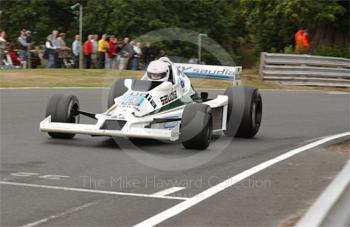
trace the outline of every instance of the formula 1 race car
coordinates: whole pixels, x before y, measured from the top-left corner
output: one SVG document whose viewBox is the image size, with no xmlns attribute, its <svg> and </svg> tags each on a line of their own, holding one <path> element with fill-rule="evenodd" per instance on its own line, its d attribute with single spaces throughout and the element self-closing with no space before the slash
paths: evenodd
<svg viewBox="0 0 350 227">
<path fill-rule="evenodd" d="M 262 115 L 262 100 L 258 90 L 254 88 L 240 86 L 239 74 L 242 67 L 231 67 L 172 63 L 168 58 L 162 58 L 157 61 L 165 61 L 168 65 L 166 81 L 157 81 L 149 78 L 148 71 L 140 80 L 130 79 L 120 79 L 115 81 L 110 89 L 108 97 L 108 109 L 102 113 L 92 113 L 81 110 L 76 96 L 59 94 L 53 95 L 48 102 L 46 110 L 46 117 L 40 124 L 40 130 L 49 134 L 52 138 L 72 138 L 77 134 L 86 134 L 94 136 L 103 136 L 137 138 L 147 138 L 160 140 L 179 141 L 188 149 L 206 149 L 210 144 L 212 133 L 218 133 L 222 132 L 228 137 L 253 137 L 259 131 Z M 209 99 L 207 92 L 198 93 L 193 89 L 189 77 L 233 80 L 233 85 L 225 90 L 224 95 L 219 95 L 214 99 Z M 83 115 L 97 120 L 96 124 L 79 124 L 79 115 Z"/>
</svg>

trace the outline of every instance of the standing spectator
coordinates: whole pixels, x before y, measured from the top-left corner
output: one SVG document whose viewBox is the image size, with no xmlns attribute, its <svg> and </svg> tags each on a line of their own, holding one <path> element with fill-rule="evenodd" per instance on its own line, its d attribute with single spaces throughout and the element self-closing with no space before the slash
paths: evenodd
<svg viewBox="0 0 350 227">
<path fill-rule="evenodd" d="M 70 49 L 71 48 L 67 47 L 65 39 L 66 39 L 66 34 L 64 33 L 60 33 L 57 39 L 56 44 L 57 45 L 56 49 L 57 53 L 57 63 L 56 67 L 59 68 L 63 68 L 61 67 L 66 66 L 68 65 L 67 58 L 69 57 L 69 53 Z"/>
<path fill-rule="evenodd" d="M 114 59 L 116 55 L 115 51 L 116 45 L 115 40 L 115 36 L 112 36 L 107 40 L 109 44 L 108 47 L 108 49 L 106 53 L 106 57 L 105 68 L 108 69 L 112 69 L 112 65 L 114 61 Z"/>
<path fill-rule="evenodd" d="M 106 68 L 113 69 L 111 68 L 116 69 L 116 58 L 117 52 L 116 54 L 117 48 L 117 38 L 115 36 L 111 36 L 109 42 L 109 47 L 108 51 L 106 64 Z"/>
<path fill-rule="evenodd" d="M 47 60 L 47 68 L 55 68 L 55 59 L 56 47 L 53 45 L 52 40 L 52 34 L 51 34 L 47 36 L 47 40 L 45 44 L 45 47 L 44 58 L 48 59 Z"/>
<path fill-rule="evenodd" d="M 21 63 L 23 68 L 27 68 L 27 59 L 28 45 L 26 38 L 26 30 L 24 29 L 22 29 L 19 38 L 18 36 L 18 40 L 20 51 L 20 55 Z"/>
<path fill-rule="evenodd" d="M 161 49 L 159 52 L 159 54 L 158 59 L 162 57 L 166 57 L 167 55 L 165 51 L 166 50 Z"/>
<path fill-rule="evenodd" d="M 109 43 L 107 41 L 107 34 L 103 34 L 101 40 L 98 41 L 98 68 L 103 69 L 105 66 L 106 53 L 109 47 Z"/>
<path fill-rule="evenodd" d="M 57 66 L 58 68 L 62 68 L 63 66 L 67 66 L 68 64 L 67 60 L 69 51 L 71 49 L 66 46 L 65 37 L 65 33 L 60 33 L 58 38 L 57 39 L 58 48 L 56 49 L 58 57 Z"/>
<path fill-rule="evenodd" d="M 79 62 L 80 46 L 80 35 L 75 35 L 75 40 L 72 45 L 72 49 L 74 62 L 74 68 L 79 68 Z"/>
<path fill-rule="evenodd" d="M 295 33 L 294 37 L 295 43 L 295 52 L 299 54 L 303 53 L 303 46 L 302 42 L 304 31 L 304 30 L 305 29 L 301 28 Z"/>
<path fill-rule="evenodd" d="M 4 31 L 3 30 L 0 34 L 0 66 L 2 66 L 3 65 L 3 61 L 5 57 L 5 52 L 7 44 L 6 37 L 6 32 Z"/>
<path fill-rule="evenodd" d="M 138 70 L 139 68 L 139 59 L 140 59 L 142 54 L 141 49 L 141 43 L 139 42 L 135 43 L 134 41 L 132 46 L 133 48 L 133 53 L 131 61 L 131 69 L 134 70 Z"/>
<path fill-rule="evenodd" d="M 93 35 L 89 35 L 87 40 L 84 43 L 84 50 L 83 48 L 84 56 L 85 68 L 90 69 L 91 67 L 91 58 L 93 51 L 92 41 L 93 39 Z"/>
<path fill-rule="evenodd" d="M 91 64 L 92 68 L 96 69 L 97 68 L 98 68 L 97 64 L 98 54 L 98 41 L 99 37 L 96 33 L 94 36 L 93 34 L 93 39 L 91 41 L 92 47 Z"/>
<path fill-rule="evenodd" d="M 52 44 L 54 45 L 56 49 L 54 57 L 55 57 L 55 66 L 54 66 L 55 68 L 59 67 L 60 63 L 59 62 L 58 54 L 57 49 L 58 51 L 61 47 L 60 45 L 61 43 L 59 39 L 59 32 L 57 30 L 53 30 L 52 33 Z"/>
<path fill-rule="evenodd" d="M 143 52 L 143 58 L 144 66 L 146 69 L 148 65 L 152 59 L 151 56 L 151 47 L 150 43 L 146 43 L 143 49 L 142 54 Z"/>
<path fill-rule="evenodd" d="M 198 64 L 198 59 L 194 56 L 193 56 L 189 59 L 188 63 L 191 64 Z"/>
<path fill-rule="evenodd" d="M 130 44 L 129 43 L 129 38 L 127 37 L 126 36 L 123 40 L 123 46 L 120 53 L 121 54 L 121 58 L 119 64 L 119 70 L 125 70 L 128 64 L 130 58 L 131 58 L 133 51 L 133 50 Z"/>
<path fill-rule="evenodd" d="M 309 37 L 308 30 L 306 29 L 304 29 L 304 32 L 302 36 L 302 39 L 303 51 L 304 49 L 303 53 L 308 53 L 309 51 Z"/>
</svg>

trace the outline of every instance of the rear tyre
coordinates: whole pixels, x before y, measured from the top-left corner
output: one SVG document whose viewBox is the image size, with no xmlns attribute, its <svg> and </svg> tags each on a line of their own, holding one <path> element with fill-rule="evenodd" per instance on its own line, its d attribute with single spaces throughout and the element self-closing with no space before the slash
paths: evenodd
<svg viewBox="0 0 350 227">
<path fill-rule="evenodd" d="M 47 105 L 46 112 L 46 117 L 50 115 L 51 115 L 51 121 L 53 122 L 70 123 L 79 123 L 79 102 L 76 96 L 72 95 L 54 94 L 50 99 Z M 73 138 L 76 134 L 66 133 L 57 133 L 49 132 L 48 135 L 54 138 L 60 138 L 69 139 Z"/>
<path fill-rule="evenodd" d="M 125 87 L 124 83 L 125 79 L 118 79 L 120 80 L 115 80 L 112 85 L 109 91 L 108 97 L 108 101 L 107 106 L 109 108 L 114 105 L 114 100 L 115 98 L 120 96 L 124 94 L 128 89 Z"/>
<path fill-rule="evenodd" d="M 231 87 L 226 90 L 225 93 L 228 97 L 227 127 L 228 128 L 224 131 L 225 135 L 232 137 L 234 136 L 239 137 L 249 138 L 254 137 L 257 133 L 260 127 L 262 116 L 262 101 L 261 96 L 258 89 L 249 87 L 239 86 L 234 86 L 236 87 Z"/>
<path fill-rule="evenodd" d="M 203 104 L 193 103 L 186 106 L 183 112 L 180 128 L 180 140 L 185 148 L 190 149 L 205 150 L 209 145 L 211 140 L 212 130 L 212 121 L 211 110 L 210 106 Z"/>
</svg>

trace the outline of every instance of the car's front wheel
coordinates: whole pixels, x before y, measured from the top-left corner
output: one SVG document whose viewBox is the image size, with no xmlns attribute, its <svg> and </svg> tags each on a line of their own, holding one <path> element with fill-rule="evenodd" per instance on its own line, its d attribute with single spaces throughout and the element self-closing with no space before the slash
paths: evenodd
<svg viewBox="0 0 350 227">
<path fill-rule="evenodd" d="M 72 95 L 54 94 L 50 99 L 47 105 L 46 112 L 46 117 L 51 115 L 51 121 L 53 122 L 70 123 L 79 123 L 79 102 L 76 96 Z M 74 134 L 68 133 L 64 133 L 48 132 L 49 135 L 54 138 L 61 138 L 68 139 L 72 138 L 76 135 Z"/>
<path fill-rule="evenodd" d="M 224 94 L 228 96 L 227 124 L 225 132 L 224 130 L 225 135 L 230 136 L 243 137 L 247 138 L 254 137 L 257 133 L 260 127 L 262 116 L 262 99 L 258 89 L 249 87 L 239 86 L 235 86 L 227 89 Z"/>
<path fill-rule="evenodd" d="M 212 121 L 211 110 L 210 106 L 203 104 L 193 103 L 186 106 L 183 112 L 180 128 L 180 140 L 185 148 L 190 149 L 195 149 L 202 150 L 206 149 L 209 145 L 211 140 L 212 130 Z"/>
</svg>

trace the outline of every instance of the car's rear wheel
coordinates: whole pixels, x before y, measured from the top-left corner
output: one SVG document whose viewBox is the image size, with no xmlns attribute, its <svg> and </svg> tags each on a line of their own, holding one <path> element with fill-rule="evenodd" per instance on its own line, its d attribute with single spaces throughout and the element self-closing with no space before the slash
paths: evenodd
<svg viewBox="0 0 350 227">
<path fill-rule="evenodd" d="M 122 95 L 128 90 L 125 86 L 124 83 L 125 79 L 118 79 L 120 80 L 115 80 L 112 85 L 109 91 L 108 98 L 108 104 L 107 102 L 108 108 L 109 108 L 114 105 L 114 99 Z"/>
<path fill-rule="evenodd" d="M 46 117 L 50 115 L 51 115 L 51 121 L 53 122 L 70 123 L 79 123 L 79 102 L 76 96 L 72 95 L 54 94 L 50 99 L 47 105 L 46 112 Z M 61 138 L 68 139 L 72 138 L 76 135 L 75 134 L 67 133 L 62 133 L 51 132 L 47 133 L 52 137 L 55 138 Z"/>
<path fill-rule="evenodd" d="M 193 103 L 186 106 L 183 112 L 180 128 L 180 140 L 185 148 L 190 149 L 195 149 L 202 150 L 206 149 L 209 145 L 211 140 L 212 130 L 212 121 L 211 110 L 210 106 L 203 104 Z"/>
<path fill-rule="evenodd" d="M 239 86 L 235 86 L 227 89 L 224 94 L 228 96 L 227 128 L 224 132 L 227 136 L 245 137 L 246 138 L 254 137 L 257 133 L 260 127 L 262 116 L 262 99 L 258 89 L 249 87 Z"/>
</svg>

